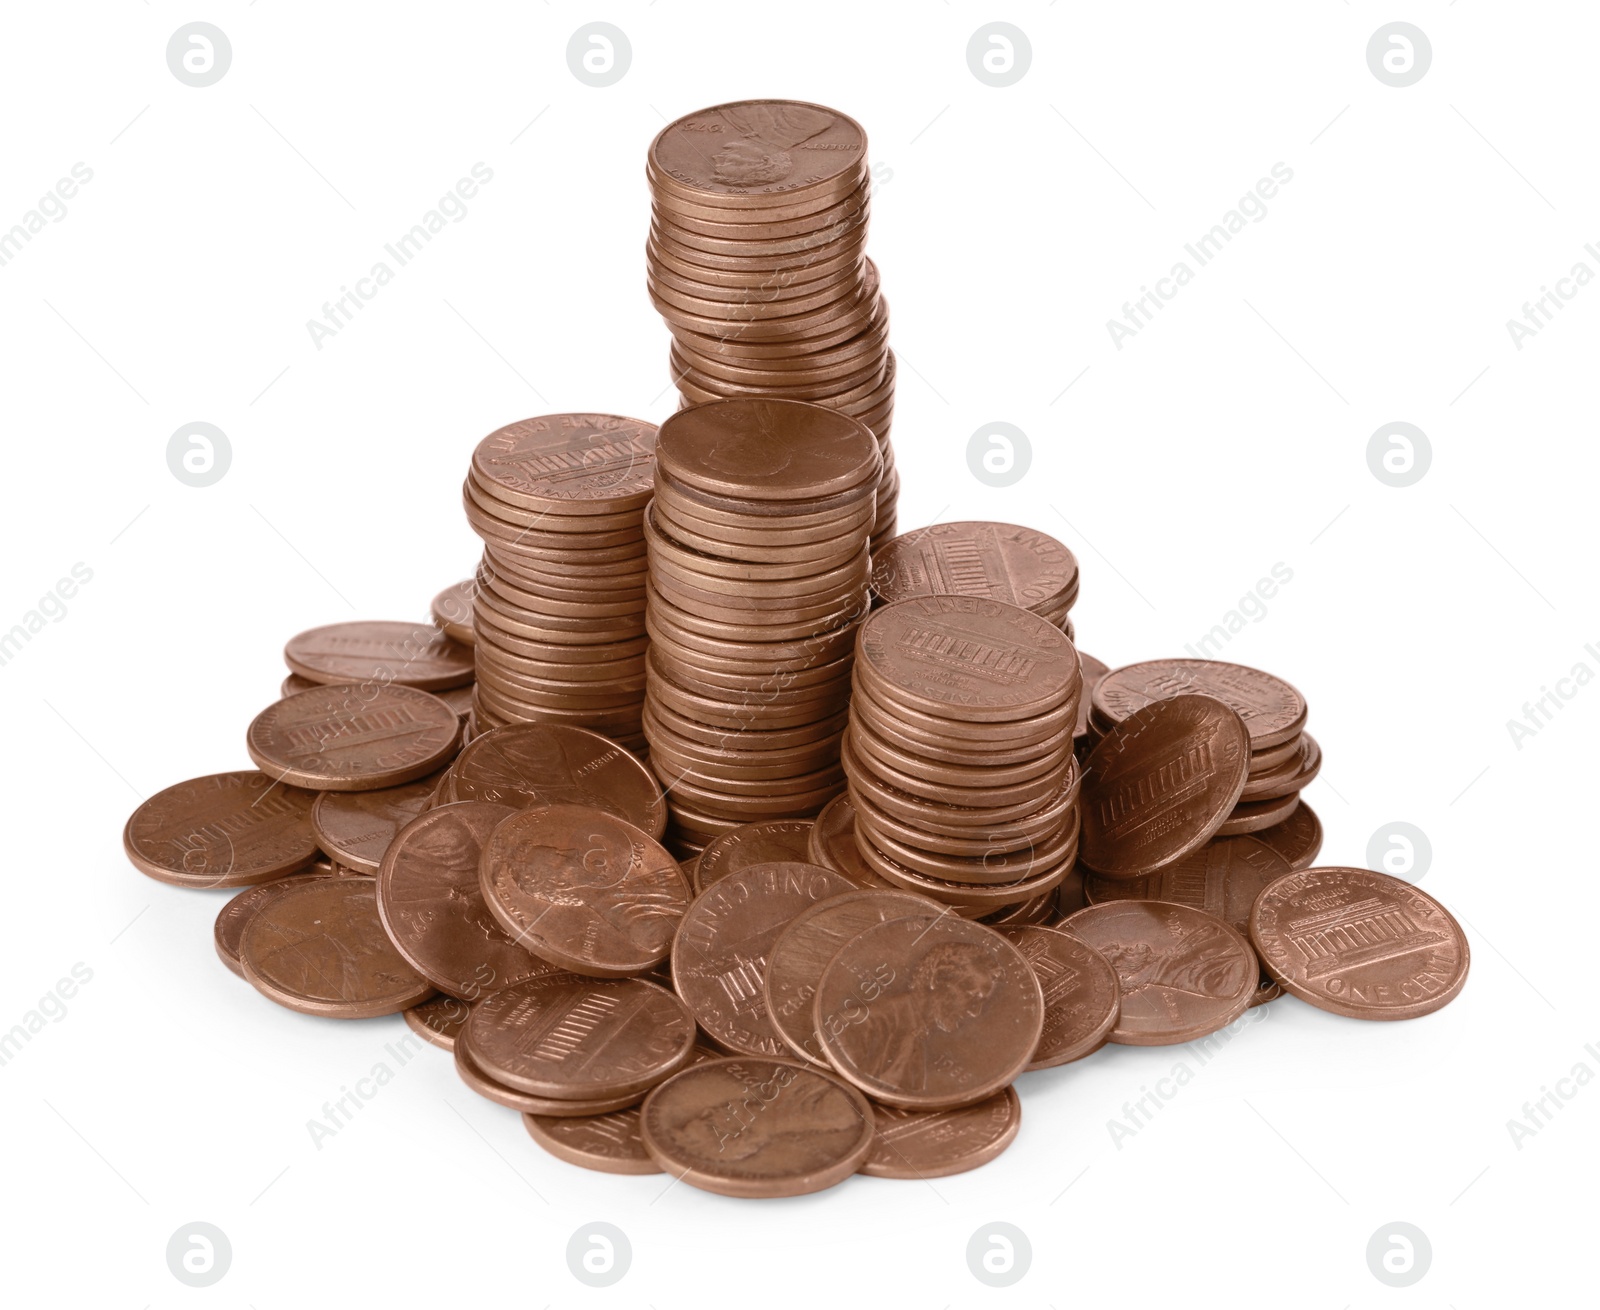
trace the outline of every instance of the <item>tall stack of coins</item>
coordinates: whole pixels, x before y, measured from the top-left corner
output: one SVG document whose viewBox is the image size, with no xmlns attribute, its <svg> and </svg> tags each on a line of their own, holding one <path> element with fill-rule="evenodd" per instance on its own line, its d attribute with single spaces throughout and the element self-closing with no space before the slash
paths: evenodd
<svg viewBox="0 0 1600 1310">
<path fill-rule="evenodd" d="M 938 594 L 980 597 L 1026 608 L 1074 635 L 1068 613 L 1078 597 L 1079 573 L 1077 559 L 1066 546 L 1045 533 L 1017 525 L 992 522 L 953 522 L 933 525 L 898 536 L 880 546 L 874 543 L 873 590 L 876 603 L 887 603 L 913 596 Z"/>
<path fill-rule="evenodd" d="M 486 545 L 473 596 L 472 625 L 476 652 L 475 727 L 480 730 L 517 722 L 557 723 L 594 729 L 635 750 L 643 749 L 640 719 L 644 688 L 646 550 L 641 519 L 652 492 L 656 428 L 635 419 L 589 413 L 549 415 L 513 423 L 487 436 L 475 449 L 463 493 L 467 518 Z"/>
<path fill-rule="evenodd" d="M 1300 791 L 1319 774 L 1322 759 L 1319 744 L 1304 730 L 1308 706 L 1302 694 L 1283 679 L 1250 667 L 1219 661 L 1192 659 L 1162 659 L 1138 663 L 1110 671 L 1094 688 L 1089 719 L 1090 730 L 1103 734 L 1135 712 L 1154 701 L 1189 694 L 1207 695 L 1233 708 L 1249 732 L 1249 764 L 1245 787 L 1232 811 L 1217 831 L 1221 837 L 1261 832 L 1289 820 L 1298 808 Z"/>
<path fill-rule="evenodd" d="M 736 396 L 768 396 L 816 403 L 859 419 L 874 432 L 883 450 L 884 478 L 878 489 L 874 549 L 893 535 L 898 484 L 889 439 L 896 367 L 887 342 L 888 313 L 874 265 L 865 256 L 870 184 L 865 133 L 857 122 L 829 108 L 797 101 L 753 100 L 715 106 L 677 119 L 657 135 L 646 158 L 653 220 L 646 251 L 649 295 L 674 336 L 670 365 L 675 385 L 688 405 Z"/>
<path fill-rule="evenodd" d="M 892 885 L 927 895 L 972 918 L 1039 901 L 1067 878 L 1077 854 L 1079 780 L 1072 743 L 1082 679 L 1077 652 L 1060 628 L 1030 611 L 997 601 L 934 594 L 896 601 L 875 611 L 860 627 L 847 737 L 842 754 L 855 814 L 855 843 L 866 866 Z"/>
<path fill-rule="evenodd" d="M 650 636 L 643 729 L 655 768 L 666 787 L 678 852 L 697 852 L 716 836 L 752 820 L 811 817 L 842 788 L 838 745 L 846 720 L 855 625 L 866 607 L 869 582 L 868 542 L 881 466 L 879 446 L 863 423 L 818 406 L 783 400 L 736 399 L 683 409 L 662 424 L 657 447 L 655 497 L 644 522 L 649 548 L 648 632 Z"/>
</svg>

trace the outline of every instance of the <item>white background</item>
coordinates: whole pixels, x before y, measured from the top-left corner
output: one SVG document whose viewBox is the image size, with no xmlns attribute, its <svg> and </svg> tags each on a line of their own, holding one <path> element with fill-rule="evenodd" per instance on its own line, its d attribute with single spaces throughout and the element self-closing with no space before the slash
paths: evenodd
<svg viewBox="0 0 1600 1310">
<path fill-rule="evenodd" d="M 7 6 L 0 46 L 0 231 L 82 160 L 94 177 L 0 272 L 6 486 L 0 631 L 81 561 L 94 577 L 0 672 L 7 783 L 2 1032 L 80 961 L 94 977 L 1 1071 L 7 1301 L 180 1306 L 489 1301 L 499 1305 L 917 1304 L 1234 1303 L 1287 1294 L 1303 1305 L 1497 1305 L 1578 1276 L 1589 1248 L 1600 1085 L 1586 1084 L 1519 1150 L 1506 1125 L 1581 1061 L 1598 1074 L 1592 749 L 1600 692 L 1591 682 L 1518 750 L 1505 726 L 1600 643 L 1593 575 L 1594 371 L 1600 288 L 1586 288 L 1518 351 L 1505 325 L 1600 239 L 1593 133 L 1600 15 L 1578 4 L 752 4 L 147 4 Z M 861 120 L 879 173 L 870 245 L 893 309 L 902 528 L 941 518 L 1002 518 L 1057 533 L 1081 559 L 1080 643 L 1110 664 L 1181 652 L 1280 561 L 1294 577 L 1224 653 L 1286 676 L 1306 693 L 1327 766 L 1307 795 L 1328 828 L 1323 862 L 1365 863 L 1369 837 L 1392 819 L 1420 826 L 1434 851 L 1422 884 L 1469 924 L 1474 970 L 1462 997 L 1432 1018 L 1387 1026 L 1340 1019 L 1285 998 L 1202 1068 L 1192 1050 L 1109 1048 L 1083 1064 L 1024 1079 L 1022 1137 L 995 1165 L 932 1185 L 864 1179 L 795 1202 L 730 1202 L 665 1180 L 584 1173 L 542 1154 L 513 1114 L 473 1097 L 429 1047 L 319 1151 L 305 1125 L 406 1031 L 398 1018 L 340 1025 L 279 1010 L 221 968 L 209 935 L 223 897 L 145 880 L 121 856 L 119 829 L 139 799 L 183 777 L 245 765 L 244 725 L 276 693 L 287 636 L 342 617 L 413 618 L 477 557 L 458 494 L 472 444 L 507 420 L 570 408 L 665 417 L 667 336 L 644 296 L 645 147 L 667 117 L 749 95 L 818 99 Z M 305 324 L 481 160 L 494 176 L 454 223 L 320 351 Z M 1106 325 L 1281 160 L 1293 182 L 1136 337 L 1115 348 Z M 206 1292 L 175 1282 L 163 1252 L 176 1228 L 201 1219 L 229 1234 L 233 1267 Z M 591 1219 L 617 1224 L 633 1245 L 629 1275 L 599 1292 L 568 1273 L 567 1238 Z M 1030 1235 L 1032 1270 L 1008 1291 L 989 1290 L 967 1271 L 967 1239 L 995 1219 Z M 1015 487 L 985 488 L 967 470 L 968 436 L 997 419 L 1030 434 L 1033 466 Z M 164 59 L 169 35 L 198 18 L 229 34 L 232 67 L 210 88 L 181 85 Z M 1395 18 L 1427 31 L 1433 64 L 1415 86 L 1387 87 L 1367 67 L 1368 37 Z M 633 49 L 627 75 L 598 90 L 568 72 L 567 38 L 592 19 L 620 25 Z M 186 422 L 216 423 L 233 447 L 227 476 L 199 490 L 168 473 L 167 438 Z M 1022 27 L 1033 48 L 1027 76 L 998 90 L 968 71 L 967 39 L 991 19 Z M 1422 427 L 1434 456 L 1421 482 L 1395 490 L 1368 471 L 1367 439 L 1392 420 Z M 1399 1220 L 1431 1239 L 1432 1268 L 1406 1291 L 1368 1272 L 1368 1238 Z M 1106 1122 L 1182 1060 L 1197 1076 L 1119 1150 Z"/>
</svg>

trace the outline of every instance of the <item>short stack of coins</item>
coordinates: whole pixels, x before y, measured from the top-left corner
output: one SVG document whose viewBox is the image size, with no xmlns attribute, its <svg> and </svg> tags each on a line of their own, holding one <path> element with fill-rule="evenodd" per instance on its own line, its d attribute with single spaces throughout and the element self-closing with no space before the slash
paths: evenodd
<svg viewBox="0 0 1600 1310">
<path fill-rule="evenodd" d="M 896 369 L 888 344 L 888 312 L 873 263 L 865 257 L 870 185 L 865 132 L 853 119 L 825 107 L 796 101 L 754 100 L 715 106 L 673 121 L 654 139 L 646 159 L 653 220 L 647 250 L 649 297 L 672 331 L 671 374 L 686 404 L 740 396 L 768 396 L 816 403 L 860 419 L 879 439 L 884 462 L 872 539 L 875 550 L 894 534 L 898 479 L 889 442 Z"/>
<path fill-rule="evenodd" d="M 846 721 L 855 628 L 866 608 L 869 584 L 868 540 L 882 464 L 878 446 L 866 425 L 834 411 L 794 401 L 740 398 L 683 409 L 662 424 L 657 445 L 655 496 L 644 522 L 649 548 L 648 630 L 650 635 L 643 728 L 654 768 L 666 787 L 679 853 L 697 852 L 717 836 L 751 820 L 810 817 L 843 788 L 838 746 Z"/>
<path fill-rule="evenodd" d="M 477 673 L 473 705 L 477 731 L 518 722 L 558 723 L 597 730 L 637 751 L 644 747 L 640 726 L 645 680 L 645 580 L 647 564 L 642 512 L 652 493 L 656 428 L 639 420 L 588 413 L 551 415 L 514 422 L 483 439 L 474 452 L 463 493 L 467 518 L 485 544 L 472 603 Z"/>
<path fill-rule="evenodd" d="M 965 917 L 981 917 L 1024 905 L 1023 921 L 1070 873 L 1077 851 L 1079 776 L 1072 746 L 1082 679 L 1077 651 L 1059 627 L 1029 611 L 998 601 L 935 594 L 896 601 L 873 612 L 859 629 L 849 732 L 841 752 L 855 814 L 855 839 L 863 862 L 887 882 L 948 904 Z"/>
<path fill-rule="evenodd" d="M 1283 679 L 1257 669 L 1222 661 L 1177 658 L 1146 661 L 1110 671 L 1094 686 L 1089 717 L 1090 732 L 1101 734 L 1150 702 L 1185 694 L 1205 694 L 1230 706 L 1244 722 L 1250 737 L 1250 764 L 1244 790 L 1236 806 L 1217 833 L 1224 837 L 1258 833 L 1288 821 L 1298 808 L 1300 791 L 1316 777 L 1321 767 L 1321 750 L 1314 738 L 1304 731 L 1308 708 L 1304 695 Z"/>
<path fill-rule="evenodd" d="M 1034 612 L 1074 636 L 1068 613 L 1078 597 L 1079 571 L 1076 557 L 1066 546 L 1048 534 L 1014 524 L 969 521 L 936 524 L 909 532 L 873 548 L 873 590 L 875 603 L 884 604 L 912 596 L 940 594 L 980 597 L 1016 605 Z"/>
</svg>

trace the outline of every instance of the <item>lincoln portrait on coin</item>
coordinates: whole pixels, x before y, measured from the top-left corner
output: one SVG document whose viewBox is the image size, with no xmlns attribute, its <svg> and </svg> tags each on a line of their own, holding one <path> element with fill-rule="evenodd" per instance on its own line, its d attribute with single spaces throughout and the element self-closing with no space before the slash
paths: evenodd
<svg viewBox="0 0 1600 1310">
<path fill-rule="evenodd" d="M 832 115 L 802 105 L 754 104 L 725 108 L 721 115 L 739 134 L 726 140 L 712 157 L 712 179 L 719 184 L 732 187 L 751 187 L 781 182 L 793 171 L 793 163 L 790 151 L 808 139 L 826 130 L 835 121 Z"/>
<path fill-rule="evenodd" d="M 1161 989 L 1214 998 L 1237 996 L 1247 980 L 1248 962 L 1241 959 L 1231 940 L 1219 931 L 1199 930 L 1159 950 L 1147 942 L 1115 943 L 1101 948 L 1118 973 L 1125 996 L 1149 989 Z"/>
<path fill-rule="evenodd" d="M 868 1003 L 864 1021 L 847 1025 L 839 1034 L 839 1043 L 854 1066 L 864 1074 L 905 1091 L 925 1091 L 929 1078 L 930 1040 L 937 1034 L 952 1034 L 980 1014 L 999 982 L 990 948 L 972 942 L 942 942 L 925 952 L 912 968 L 906 991 Z"/>
<path fill-rule="evenodd" d="M 508 861 L 509 879 L 521 894 L 556 908 L 582 906 L 596 914 L 633 945 L 649 954 L 667 950 L 686 907 L 684 900 L 653 876 L 632 877 L 636 864 L 629 853 L 621 858 L 595 858 L 595 852 L 554 846 L 528 840 L 514 848 Z"/>
</svg>

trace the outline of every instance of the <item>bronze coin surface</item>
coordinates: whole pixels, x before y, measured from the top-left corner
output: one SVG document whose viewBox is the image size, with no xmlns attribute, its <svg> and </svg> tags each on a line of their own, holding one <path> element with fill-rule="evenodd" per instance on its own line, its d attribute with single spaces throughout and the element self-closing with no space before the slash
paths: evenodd
<svg viewBox="0 0 1600 1310">
<path fill-rule="evenodd" d="M 1299 691 L 1279 677 L 1249 667 L 1226 662 L 1194 659 L 1164 659 L 1143 662 L 1114 669 L 1099 682 L 1093 697 L 1094 708 L 1111 723 L 1119 722 L 1136 710 L 1156 700 L 1184 694 L 1208 695 L 1230 706 L 1247 725 L 1253 751 L 1283 743 L 1298 734 L 1306 721 L 1307 703 Z"/>
<path fill-rule="evenodd" d="M 794 918 L 778 936 L 769 954 L 764 983 L 767 1010 L 776 1031 L 789 1050 L 808 1063 L 830 1068 L 813 1029 L 813 1000 L 824 970 L 845 943 L 868 928 L 888 920 L 921 913 L 937 915 L 942 907 L 924 897 L 906 891 L 852 891 L 818 903 Z"/>
<path fill-rule="evenodd" d="M 430 613 L 434 623 L 451 640 L 468 645 L 475 643 L 475 635 L 472 625 L 472 598 L 476 590 L 476 583 L 469 579 L 451 585 L 435 595 L 430 605 Z"/>
<path fill-rule="evenodd" d="M 859 1172 L 872 1177 L 900 1179 L 925 1179 L 967 1172 L 993 1160 L 1015 1140 L 1021 1125 L 1021 1104 L 1014 1087 L 1007 1087 L 984 1100 L 961 1108 L 931 1111 L 908 1110 L 872 1103 L 875 1131 L 871 1152 Z"/>
<path fill-rule="evenodd" d="M 239 946 L 243 977 L 270 999 L 301 1013 L 336 1018 L 367 1018 L 400 1012 L 432 995 L 434 986 L 415 972 L 395 948 L 380 922 L 374 879 L 333 877 L 305 879 L 305 885 L 286 890 L 260 907 L 247 923 Z"/>
<path fill-rule="evenodd" d="M 456 1035 L 452 1051 L 457 1074 L 470 1089 L 492 1102 L 525 1114 L 584 1117 L 613 1112 L 635 1105 L 642 1099 L 643 1093 L 638 1091 L 593 1098 L 567 1098 L 536 1095 L 497 1080 L 482 1067 L 472 1050 L 468 1025 L 464 1023 Z"/>
<path fill-rule="evenodd" d="M 243 978 L 239 952 L 244 930 L 249 921 L 260 908 L 283 891 L 299 886 L 309 877 L 333 876 L 331 872 L 309 872 L 247 887 L 222 905 L 214 924 L 213 936 L 216 952 L 226 968 Z"/>
<path fill-rule="evenodd" d="M 712 884 L 689 908 L 673 942 L 671 957 L 674 987 L 691 1008 L 700 1027 L 723 1048 L 751 1055 L 777 1055 L 787 1051 L 767 1010 L 764 979 L 771 951 L 780 933 L 796 916 L 817 902 L 856 889 L 841 873 L 800 861 L 751 865 Z"/>
<path fill-rule="evenodd" d="M 778 862 L 807 862 L 812 821 L 782 819 L 763 821 L 744 825 L 712 840 L 700 855 L 694 877 L 694 889 L 697 895 L 711 884 L 752 864 Z"/>
<path fill-rule="evenodd" d="M 857 673 L 878 690 L 923 712 L 973 722 L 1012 720 L 1054 709 L 1076 693 L 1081 675 L 1076 651 L 1060 629 L 1025 609 L 996 601 L 943 595 L 907 598 L 881 607 L 864 620 L 858 635 Z"/>
<path fill-rule="evenodd" d="M 321 790 L 360 791 L 394 787 L 434 772 L 455 755 L 462 729 L 457 713 L 436 697 L 408 686 L 335 684 L 322 686 L 287 697 L 266 708 L 250 723 L 246 736 L 246 748 L 256 765 L 285 783 Z"/>
<path fill-rule="evenodd" d="M 657 460 L 668 477 L 710 494 L 787 502 L 837 494 L 877 477 L 882 455 L 870 430 L 855 420 L 823 407 L 796 401 L 739 397 L 680 410 L 661 425 Z"/>
<path fill-rule="evenodd" d="M 1301 800 L 1291 813 L 1277 824 L 1260 830 L 1252 835 L 1276 851 L 1296 870 L 1307 868 L 1314 864 L 1323 842 L 1323 830 L 1320 821 L 1310 806 Z"/>
<path fill-rule="evenodd" d="M 432 625 L 390 621 L 350 621 L 307 630 L 292 638 L 285 647 L 284 660 L 295 674 L 320 684 L 365 683 L 393 683 L 430 690 L 461 686 L 473 680 L 473 648 L 455 641 Z"/>
<path fill-rule="evenodd" d="M 1120 987 L 1117 973 L 1104 956 L 1067 931 L 1040 925 L 997 928 L 1020 951 L 1038 977 L 1044 997 L 1045 1013 L 1041 1040 L 1027 1068 L 1031 1070 L 1056 1067 L 1085 1057 L 1104 1045 L 1117 1022 L 1120 1010 Z"/>
<path fill-rule="evenodd" d="M 813 1025 L 823 1053 L 843 1077 L 878 1101 L 910 1109 L 951 1109 L 983 1100 L 1009 1084 L 1032 1060 L 1042 1032 L 1045 1003 L 1038 979 L 1022 954 L 998 931 L 947 912 L 927 912 L 879 923 L 849 940 L 825 967 L 813 999 Z"/>
<path fill-rule="evenodd" d="M 385 852 L 401 828 L 425 810 L 440 781 L 438 773 L 396 787 L 364 792 L 321 792 L 312 811 L 313 830 L 319 847 L 338 862 L 359 872 L 376 874 Z"/>
<path fill-rule="evenodd" d="M 1244 786 L 1248 768 L 1248 734 L 1241 719 L 1228 705 L 1207 696 L 1183 695 L 1151 702 L 1126 716 L 1091 752 L 1085 764 L 1082 800 L 1082 863 L 1105 876 L 1129 878 L 1146 876 L 1205 844 L 1228 818 Z"/>
<path fill-rule="evenodd" d="M 1274 880 L 1293 871 L 1291 864 L 1271 847 L 1251 836 L 1217 837 L 1149 877 L 1135 880 L 1112 879 L 1090 874 L 1085 881 L 1086 898 L 1094 904 L 1117 900 L 1155 900 L 1187 905 L 1205 911 L 1247 936 L 1250 911 L 1261 890 Z"/>
<path fill-rule="evenodd" d="M 443 993 L 470 1001 L 510 984 L 555 972 L 557 967 L 531 954 L 508 935 L 487 908 L 478 880 L 481 850 L 496 826 L 517 812 L 506 807 L 480 802 L 462 802 L 431 809 L 405 826 L 385 853 L 377 879 L 378 910 L 385 929 L 407 963 Z"/>
<path fill-rule="evenodd" d="M 470 1054 L 489 1078 L 537 1096 L 573 1100 L 621 1096 L 642 1091 L 681 1069 L 689 1058 L 695 1035 L 694 1021 L 686 1006 L 669 990 L 636 978 L 606 980 L 558 974 L 517 983 L 492 993 L 474 1005 L 465 1029 Z"/>
<path fill-rule="evenodd" d="M 808 848 L 808 861 L 838 871 L 861 888 L 871 890 L 887 889 L 890 885 L 869 867 L 861 857 L 855 838 L 855 810 L 847 792 L 842 793 L 823 808 L 814 822 Z"/>
<path fill-rule="evenodd" d="M 645 972 L 665 960 L 692 894 L 676 859 L 648 833 L 616 815 L 585 806 L 554 804 L 515 812 L 484 841 L 478 876 L 489 910 L 516 942 L 543 958 L 590 978 L 620 978 Z"/>
<path fill-rule="evenodd" d="M 637 1104 L 612 1112 L 590 1116 L 564 1117 L 524 1114 L 524 1125 L 531 1138 L 557 1159 L 594 1171 L 630 1175 L 658 1174 L 662 1170 L 645 1149 L 640 1129 L 641 1107 Z M 698 1044 L 692 1050 L 688 1067 L 710 1060 L 723 1058 L 717 1050 Z"/>
<path fill-rule="evenodd" d="M 425 1041 L 446 1051 L 453 1051 L 457 1037 L 470 1013 L 470 1008 L 466 1002 L 450 996 L 439 996 L 406 1009 L 402 1016 L 408 1027 Z"/>
<path fill-rule="evenodd" d="M 658 840 L 665 831 L 668 809 L 656 779 L 637 758 L 614 741 L 595 732 L 573 726 L 537 723 L 503 727 L 478 737 L 462 751 L 452 769 L 452 794 L 459 799 L 489 801 L 521 808 L 552 803 L 581 805 L 611 813 L 632 823 Z"/>
<path fill-rule="evenodd" d="M 1388 875 L 1357 868 L 1321 867 L 1285 874 L 1262 891 L 1250 916 L 1250 936 L 1270 972 L 1285 990 L 1316 1007 L 1348 1017 L 1381 1020 L 1414 1018 L 1433 1012 L 1451 1001 L 1463 988 L 1471 961 L 1466 935 L 1444 906 L 1414 886 Z"/>
<path fill-rule="evenodd" d="M 834 1186 L 858 1170 L 871 1151 L 875 1130 L 871 1107 L 861 1093 L 827 1073 L 786 1060 L 741 1056 L 707 1062 L 688 1068 L 651 1091 L 642 1107 L 640 1129 L 645 1148 L 667 1173 L 698 1188 L 730 1196 L 754 1198 L 802 1195 Z"/>
<path fill-rule="evenodd" d="M 898 536 L 873 555 L 873 589 L 885 604 L 910 596 L 937 594 L 971 596 L 1000 601 L 1038 612 L 1077 587 L 1078 565 L 1074 554 L 1058 540 L 1033 529 L 995 522 L 954 522 L 937 524 Z"/>
<path fill-rule="evenodd" d="M 180 887 L 237 887 L 272 881 L 310 866 L 319 855 L 310 818 L 317 793 L 284 785 L 260 771 L 248 770 L 202 776 L 174 784 L 144 801 L 127 820 L 123 835 L 124 851 L 135 867 L 148 876 Z"/>
<path fill-rule="evenodd" d="M 654 475 L 653 454 L 657 429 L 647 422 L 612 415 L 576 413 L 548 415 L 522 420 L 495 431 L 481 441 L 472 455 L 472 472 L 486 491 L 516 507 L 559 515 L 606 516 L 641 507 L 649 498 Z"/>
<path fill-rule="evenodd" d="M 1060 926 L 1102 954 L 1117 972 L 1121 993 L 1119 1018 L 1109 1037 L 1113 1043 L 1147 1046 L 1181 1044 L 1224 1028 L 1248 1008 L 1260 982 L 1260 965 L 1249 942 L 1221 920 L 1192 907 L 1157 901 L 1117 901 L 1092 905 L 1068 917 Z"/>
</svg>

